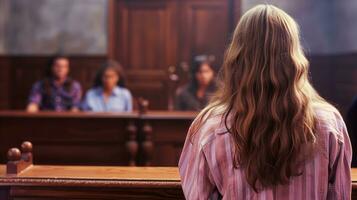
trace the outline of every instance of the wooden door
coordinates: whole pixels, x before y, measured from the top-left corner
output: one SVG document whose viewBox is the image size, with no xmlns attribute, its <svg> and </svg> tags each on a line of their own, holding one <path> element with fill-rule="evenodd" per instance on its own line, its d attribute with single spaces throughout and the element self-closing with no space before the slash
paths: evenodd
<svg viewBox="0 0 357 200">
<path fill-rule="evenodd" d="M 234 21 L 230 6 L 231 4 L 231 0 L 186 0 L 181 4 L 180 11 L 181 9 L 180 26 L 181 26 L 179 47 L 180 51 L 179 60 L 190 65 L 191 63 L 192 57 L 203 54 L 216 56 L 215 66 L 216 70 L 220 67 L 225 49 L 228 43 L 231 25 L 230 23 Z"/>
<path fill-rule="evenodd" d="M 116 30 L 114 30 L 114 46 L 113 57 L 119 61 L 124 66 L 127 76 L 128 87 L 132 92 L 135 97 L 143 97 L 150 101 L 150 109 L 167 109 L 167 70 L 170 65 L 176 65 L 177 25 L 176 11 L 177 9 L 176 2 L 172 0 L 118 0 L 113 4 L 116 8 L 114 19 Z"/>
<path fill-rule="evenodd" d="M 219 68 L 223 59 L 223 54 L 229 39 L 230 34 L 235 23 L 239 12 L 239 0 L 112 0 L 110 8 L 109 36 L 109 55 L 123 64 L 128 76 L 128 87 L 132 92 L 135 97 L 144 97 L 150 101 L 149 109 L 167 109 L 168 105 L 169 95 L 174 94 L 169 80 L 168 68 L 171 66 L 179 67 L 183 63 L 190 65 L 193 56 L 201 54 L 215 55 L 216 59 L 215 68 Z"/>
</svg>

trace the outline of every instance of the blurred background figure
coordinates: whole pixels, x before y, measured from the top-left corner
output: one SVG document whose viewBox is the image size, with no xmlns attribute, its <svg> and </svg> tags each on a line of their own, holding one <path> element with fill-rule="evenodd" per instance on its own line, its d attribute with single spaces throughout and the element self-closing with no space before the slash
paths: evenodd
<svg viewBox="0 0 357 200">
<path fill-rule="evenodd" d="M 95 78 L 95 82 L 93 88 L 87 92 L 82 105 L 82 109 L 85 111 L 91 111 L 104 112 L 111 111 L 124 112 L 128 112 L 132 111 L 132 96 L 129 90 L 125 88 L 125 78 L 123 69 L 121 65 L 115 61 L 111 60 L 106 63 L 99 70 Z"/>
<path fill-rule="evenodd" d="M 357 155 L 356 157 L 357 149 L 357 96 L 356 96 L 347 114 L 347 119 L 346 121 L 350 138 L 352 144 L 353 154 L 354 155 L 352 158 L 352 167 L 357 167 Z"/>
<path fill-rule="evenodd" d="M 33 85 L 29 98 L 29 101 L 27 107 L 27 112 L 36 112 L 40 110 L 67 111 L 78 111 L 80 104 L 82 92 L 81 85 L 76 81 L 69 77 L 69 61 L 67 57 L 61 55 L 57 55 L 52 58 L 49 63 L 46 69 L 44 78 Z"/>
<path fill-rule="evenodd" d="M 178 89 L 175 101 L 175 109 L 185 111 L 198 111 L 204 108 L 207 104 L 209 100 L 209 96 L 216 90 L 215 77 L 215 73 L 214 68 L 212 64 L 215 60 L 214 56 L 200 55 L 194 57 L 192 64 L 191 75 L 191 81 L 186 85 Z"/>
</svg>

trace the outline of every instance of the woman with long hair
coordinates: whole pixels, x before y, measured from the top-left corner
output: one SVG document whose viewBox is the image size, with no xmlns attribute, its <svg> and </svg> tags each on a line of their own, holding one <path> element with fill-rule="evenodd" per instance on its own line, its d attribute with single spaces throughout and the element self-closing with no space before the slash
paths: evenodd
<svg viewBox="0 0 357 200">
<path fill-rule="evenodd" d="M 221 85 L 211 102 L 196 118 L 190 128 L 179 162 L 179 168 L 183 190 L 187 199 L 306 199 L 351 199 L 351 176 L 350 172 L 351 156 L 351 146 L 344 122 L 339 112 L 322 98 L 313 88 L 308 79 L 309 64 L 304 54 L 300 43 L 298 25 L 290 16 L 280 9 L 271 5 L 258 5 L 248 11 L 243 15 L 234 32 L 233 38 L 226 52 L 220 78 Z"/>
<path fill-rule="evenodd" d="M 27 111 L 31 112 L 35 112 L 41 110 L 66 111 L 75 111 L 79 110 L 82 92 L 81 85 L 76 81 L 69 77 L 69 72 L 70 68 L 69 64 L 69 60 L 66 56 L 60 55 L 56 55 L 51 58 L 47 66 L 45 73 L 45 78 L 35 83 L 32 88 L 29 98 L 29 101 L 27 107 Z"/>
<path fill-rule="evenodd" d="M 124 112 L 128 112 L 132 111 L 132 96 L 129 90 L 125 86 L 125 77 L 123 68 L 120 64 L 113 60 L 109 60 L 99 69 L 96 75 L 94 83 L 93 88 L 88 91 L 83 102 L 82 109 L 86 111 L 91 111 L 104 112 L 111 111 Z"/>
<path fill-rule="evenodd" d="M 191 78 L 190 82 L 177 90 L 175 101 L 175 109 L 183 111 L 199 111 L 204 108 L 207 104 L 211 95 L 215 92 L 216 88 L 215 79 L 214 81 L 215 76 L 214 67 L 213 68 L 214 56 L 204 55 L 194 56 L 191 69 Z"/>
</svg>

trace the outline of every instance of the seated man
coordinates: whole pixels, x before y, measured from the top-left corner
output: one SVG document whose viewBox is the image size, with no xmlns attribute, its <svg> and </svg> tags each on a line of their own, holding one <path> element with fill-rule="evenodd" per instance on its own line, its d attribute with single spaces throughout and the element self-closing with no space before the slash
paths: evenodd
<svg viewBox="0 0 357 200">
<path fill-rule="evenodd" d="M 61 56 L 56 56 L 51 59 L 46 71 L 46 77 L 42 80 L 35 83 L 32 88 L 29 99 L 29 103 L 27 107 L 27 111 L 31 112 L 35 112 L 41 110 L 68 111 L 77 111 L 79 107 L 82 93 L 81 86 L 78 82 L 72 79 L 68 76 L 69 72 L 69 61 L 67 57 Z"/>
</svg>

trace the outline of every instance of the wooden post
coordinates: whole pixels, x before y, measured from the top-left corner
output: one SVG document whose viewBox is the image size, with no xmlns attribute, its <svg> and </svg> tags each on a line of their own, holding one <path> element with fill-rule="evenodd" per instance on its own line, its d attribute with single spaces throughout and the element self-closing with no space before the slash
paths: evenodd
<svg viewBox="0 0 357 200">
<path fill-rule="evenodd" d="M 149 101 L 143 98 L 139 98 L 138 101 L 139 112 L 140 114 L 144 114 L 147 113 L 149 105 Z"/>
<path fill-rule="evenodd" d="M 23 160 L 28 163 L 33 163 L 33 156 L 32 151 L 33 147 L 31 142 L 26 141 L 24 142 L 23 142 L 21 146 L 22 154 L 22 160 Z"/>
<path fill-rule="evenodd" d="M 152 127 L 149 122 L 148 122 L 144 118 L 143 123 L 140 124 L 142 136 L 143 139 L 141 143 L 141 148 L 143 152 L 144 165 L 146 166 L 150 166 L 151 164 L 152 157 L 153 151 L 152 132 Z M 139 113 L 142 117 L 144 115 L 148 112 L 149 102 L 148 100 L 141 98 L 140 97 L 138 102 L 139 108 Z"/>
<path fill-rule="evenodd" d="M 143 140 L 142 145 L 144 156 L 144 165 L 146 166 L 150 166 L 151 164 L 152 157 L 153 151 L 152 133 L 152 127 L 149 122 L 145 121 L 143 126 L 142 131 L 144 135 L 144 142 Z"/>
<path fill-rule="evenodd" d="M 138 150 L 137 133 L 137 127 L 136 127 L 134 122 L 132 121 L 130 121 L 127 127 L 127 129 L 128 137 L 129 137 L 127 142 L 126 143 L 126 147 L 129 154 L 129 166 L 135 166 L 136 164 L 136 159 Z"/>
<path fill-rule="evenodd" d="M 23 152 L 23 153 L 17 148 L 12 148 L 8 150 L 7 156 L 9 161 L 7 163 L 7 175 L 17 175 L 27 168 L 31 166 L 32 166 L 33 162 L 32 149 L 33 148 L 31 142 L 26 141 L 22 143 L 21 148 Z"/>
</svg>

